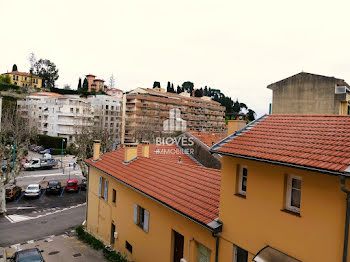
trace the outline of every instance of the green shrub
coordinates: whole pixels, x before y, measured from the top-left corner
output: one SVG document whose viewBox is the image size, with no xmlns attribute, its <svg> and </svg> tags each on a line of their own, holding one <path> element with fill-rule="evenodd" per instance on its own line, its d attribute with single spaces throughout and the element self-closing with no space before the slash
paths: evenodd
<svg viewBox="0 0 350 262">
<path fill-rule="evenodd" d="M 22 94 L 22 90 L 19 89 L 17 90 L 16 91 L 17 94 Z"/>
<path fill-rule="evenodd" d="M 45 135 L 39 134 L 38 137 L 38 144 L 43 146 L 46 148 L 62 148 L 62 139 L 64 139 L 65 141 L 63 146 L 64 150 L 66 147 L 66 138 L 60 137 L 56 137 Z"/>
<path fill-rule="evenodd" d="M 62 153 L 62 149 L 60 148 L 52 148 L 51 156 L 52 155 L 61 155 Z M 66 150 L 63 150 L 63 154 L 66 154 Z"/>
<path fill-rule="evenodd" d="M 102 249 L 104 257 L 109 261 L 114 262 L 128 262 L 128 261 L 124 255 L 120 254 L 120 253 L 105 247 L 102 241 L 99 240 L 94 237 L 88 233 L 84 230 L 83 226 L 80 226 L 76 228 L 76 232 L 79 239 L 84 242 L 90 245 L 93 249 L 98 250 Z"/>
</svg>

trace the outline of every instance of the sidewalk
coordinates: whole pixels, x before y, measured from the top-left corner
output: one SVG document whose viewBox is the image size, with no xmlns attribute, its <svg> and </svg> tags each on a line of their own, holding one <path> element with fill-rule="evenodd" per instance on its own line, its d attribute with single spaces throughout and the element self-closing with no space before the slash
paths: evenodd
<svg viewBox="0 0 350 262">
<path fill-rule="evenodd" d="M 98 261 L 102 262 L 107 261 L 103 256 L 102 252 L 94 250 L 90 247 L 76 238 L 75 232 L 71 232 L 63 235 L 49 237 L 45 239 L 37 241 L 24 244 L 12 247 L 7 249 L 8 256 L 12 256 L 16 250 L 21 250 L 31 248 L 37 248 L 40 250 L 45 250 L 42 254 L 46 262 L 63 262 L 76 261 L 93 262 Z"/>
</svg>

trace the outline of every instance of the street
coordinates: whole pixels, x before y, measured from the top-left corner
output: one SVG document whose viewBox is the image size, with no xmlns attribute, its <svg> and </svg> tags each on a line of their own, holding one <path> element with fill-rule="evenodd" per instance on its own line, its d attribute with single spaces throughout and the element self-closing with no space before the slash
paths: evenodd
<svg viewBox="0 0 350 262">
<path fill-rule="evenodd" d="M 16 179 L 16 184 L 22 188 L 22 194 L 16 200 L 6 202 L 7 215 L 0 217 L 0 246 L 5 247 L 11 245 L 39 239 L 53 235 L 61 234 L 81 224 L 85 219 L 85 211 L 86 191 L 82 191 L 80 187 L 78 192 L 65 192 L 64 187 L 69 179 L 76 179 L 79 185 L 83 178 L 79 167 L 73 169 L 74 158 L 70 156 L 63 158 L 63 170 L 59 161 L 57 167 L 48 170 L 22 171 Z M 24 198 L 24 191 L 29 184 L 40 184 L 43 189 L 39 197 L 33 198 Z M 56 180 L 61 182 L 62 188 L 58 194 L 47 194 L 46 189 L 47 183 L 52 180 Z M 41 155 L 30 151 L 28 158 L 41 158 Z M 55 159 L 61 159 L 59 156 Z"/>
</svg>

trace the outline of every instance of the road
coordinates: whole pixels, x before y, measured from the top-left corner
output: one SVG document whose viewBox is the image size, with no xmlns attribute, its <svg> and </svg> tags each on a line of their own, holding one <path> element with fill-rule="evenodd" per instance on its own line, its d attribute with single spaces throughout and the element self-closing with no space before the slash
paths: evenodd
<svg viewBox="0 0 350 262">
<path fill-rule="evenodd" d="M 34 240 L 49 236 L 54 235 L 62 234 L 68 230 L 76 227 L 81 224 L 85 219 L 85 213 L 86 205 L 81 205 L 74 208 L 67 209 L 53 214 L 48 214 L 35 218 L 21 222 L 14 223 L 8 222 L 0 223 L 0 247 L 7 247 L 11 245 L 18 244 L 31 240 Z"/>
</svg>

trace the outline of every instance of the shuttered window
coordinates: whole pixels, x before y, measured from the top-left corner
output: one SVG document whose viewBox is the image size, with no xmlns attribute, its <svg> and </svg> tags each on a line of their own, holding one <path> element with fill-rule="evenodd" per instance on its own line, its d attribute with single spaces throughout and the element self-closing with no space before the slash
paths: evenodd
<svg viewBox="0 0 350 262">
<path fill-rule="evenodd" d="M 104 198 L 105 201 L 109 200 L 108 199 L 108 183 L 109 183 L 107 179 L 106 178 L 105 183 Z"/>
<path fill-rule="evenodd" d="M 150 231 L 149 230 L 149 218 L 150 214 L 149 211 L 140 206 L 139 206 L 136 204 L 134 204 L 134 223 L 140 227 L 146 232 Z"/>
<path fill-rule="evenodd" d="M 99 197 L 103 196 L 102 195 L 102 180 L 103 180 L 102 176 L 100 176 L 99 187 Z"/>
</svg>

